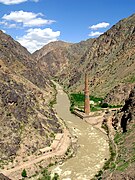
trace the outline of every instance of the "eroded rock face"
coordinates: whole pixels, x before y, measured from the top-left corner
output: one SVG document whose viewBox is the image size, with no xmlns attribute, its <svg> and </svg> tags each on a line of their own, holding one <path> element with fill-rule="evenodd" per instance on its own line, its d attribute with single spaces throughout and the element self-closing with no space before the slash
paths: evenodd
<svg viewBox="0 0 135 180">
<path fill-rule="evenodd" d="M 117 127 L 120 122 L 121 128 L 120 130 L 118 127 L 114 140 L 115 142 L 117 147 L 116 152 L 116 156 L 117 156 L 115 161 L 111 162 L 113 165 L 110 165 L 111 171 L 111 173 L 110 174 L 110 170 L 106 170 L 103 174 L 103 175 L 102 179 L 105 180 L 109 177 L 109 179 L 114 180 L 118 179 L 119 180 L 125 180 L 129 179 L 130 180 L 134 180 L 135 178 L 135 86 L 131 91 L 129 97 L 125 102 L 125 104 L 120 112 L 116 114 L 113 120 L 114 121 L 113 123 L 114 127 Z"/>
<path fill-rule="evenodd" d="M 67 56 L 68 52 L 67 51 L 68 47 L 72 44 L 71 43 L 67 43 L 62 41 L 55 41 L 57 42 L 52 42 L 48 44 L 39 50 L 32 54 L 33 58 L 36 60 L 37 64 L 42 70 L 44 73 L 45 74 L 52 75 L 50 76 L 55 76 L 59 74 L 65 70 L 68 66 L 69 62 L 68 62 L 69 60 Z"/>
<path fill-rule="evenodd" d="M 122 109 L 123 115 L 121 119 L 121 127 L 123 128 L 123 132 L 126 132 L 127 130 L 127 125 L 128 121 L 130 123 L 131 120 L 135 125 L 135 87 L 134 87 L 130 94 L 128 99 L 126 100 L 125 104 Z"/>
<path fill-rule="evenodd" d="M 11 160 L 17 156 L 21 156 L 24 157 L 31 154 L 36 152 L 39 148 L 43 148 L 49 145 L 52 139 L 51 133 L 62 132 L 62 126 L 59 121 L 51 107 L 49 107 L 49 103 L 54 99 L 55 91 L 53 85 L 50 81 L 46 74 L 45 76 L 38 66 L 36 66 L 36 62 L 32 59 L 30 53 L 18 43 L 9 36 L 0 31 L 0 153 L 1 163 L 5 160 Z"/>
<path fill-rule="evenodd" d="M 132 88 L 133 90 L 134 85 L 129 83 L 125 84 L 123 83 L 122 85 L 122 83 L 118 85 L 113 88 L 106 96 L 104 100 L 104 103 L 107 103 L 113 105 L 124 105 L 126 98 L 127 100 L 131 91 Z"/>
</svg>

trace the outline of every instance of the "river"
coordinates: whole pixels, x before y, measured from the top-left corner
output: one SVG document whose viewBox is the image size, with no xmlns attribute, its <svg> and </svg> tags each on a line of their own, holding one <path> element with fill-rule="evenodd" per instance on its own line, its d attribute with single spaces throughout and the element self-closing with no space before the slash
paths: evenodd
<svg viewBox="0 0 135 180">
<path fill-rule="evenodd" d="M 63 119 L 68 127 L 72 135 L 73 135 L 77 136 L 79 148 L 78 148 L 76 156 L 67 160 L 66 162 L 61 165 L 58 165 L 53 168 L 52 172 L 57 172 L 60 176 L 60 180 L 90 180 L 103 166 L 106 160 L 105 159 L 109 157 L 109 147 L 107 135 L 95 128 L 78 117 L 72 114 L 71 113 L 69 109 L 70 109 L 70 103 L 69 99 L 67 95 L 63 90 L 61 86 L 55 83 L 58 94 L 57 92 L 57 102 L 54 106 L 59 117 Z"/>
</svg>

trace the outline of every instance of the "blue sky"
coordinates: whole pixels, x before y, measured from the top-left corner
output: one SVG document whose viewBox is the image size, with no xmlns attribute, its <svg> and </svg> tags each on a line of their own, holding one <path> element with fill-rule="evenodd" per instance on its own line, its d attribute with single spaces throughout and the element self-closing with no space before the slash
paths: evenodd
<svg viewBox="0 0 135 180">
<path fill-rule="evenodd" d="M 86 39 L 91 38 L 97 37 L 119 21 L 120 20 L 131 15 L 135 12 L 135 0 L 74 0 L 0 0 L 0 29 L 10 35 L 24 46 L 31 52 L 33 52 L 41 47 L 46 44 L 52 41 L 61 40 L 69 42 L 79 42 Z"/>
</svg>

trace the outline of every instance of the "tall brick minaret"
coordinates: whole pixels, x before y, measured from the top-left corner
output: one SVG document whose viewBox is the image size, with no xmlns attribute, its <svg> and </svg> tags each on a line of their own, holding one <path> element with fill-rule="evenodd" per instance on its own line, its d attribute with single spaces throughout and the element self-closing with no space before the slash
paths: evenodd
<svg viewBox="0 0 135 180">
<path fill-rule="evenodd" d="M 90 114 L 90 105 L 89 92 L 89 86 L 88 79 L 88 75 L 86 72 L 85 77 L 85 96 L 84 109 L 85 114 L 88 115 Z"/>
</svg>

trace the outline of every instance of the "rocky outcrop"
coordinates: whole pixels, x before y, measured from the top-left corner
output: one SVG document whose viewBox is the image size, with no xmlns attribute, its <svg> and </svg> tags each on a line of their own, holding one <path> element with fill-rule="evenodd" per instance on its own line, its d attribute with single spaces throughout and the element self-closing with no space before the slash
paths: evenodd
<svg viewBox="0 0 135 180">
<path fill-rule="evenodd" d="M 120 84 L 116 86 L 108 93 L 104 99 L 104 103 L 107 103 L 113 105 L 124 105 L 126 98 L 127 100 L 131 91 L 132 88 L 133 90 L 134 85 L 131 83 L 120 83 Z"/>
<path fill-rule="evenodd" d="M 122 109 L 121 112 L 116 113 L 113 119 L 113 124 L 115 128 L 116 129 L 117 129 L 116 133 L 114 137 L 115 147 L 115 156 L 109 166 L 109 170 L 104 171 L 102 178 L 104 180 L 108 179 L 115 180 L 115 179 L 122 180 L 127 180 L 127 179 L 131 180 L 135 179 L 135 170 L 134 172 L 135 166 L 135 86 L 131 91 L 129 97 L 125 102 L 125 104 Z M 120 123 L 121 127 L 119 128 L 118 129 Z"/>
<path fill-rule="evenodd" d="M 123 115 L 121 119 L 121 126 L 123 130 L 123 132 L 127 132 L 127 125 L 131 120 L 131 123 L 135 124 L 135 86 L 134 88 L 131 92 L 128 99 L 126 100 L 125 104 L 122 109 Z"/>
</svg>

